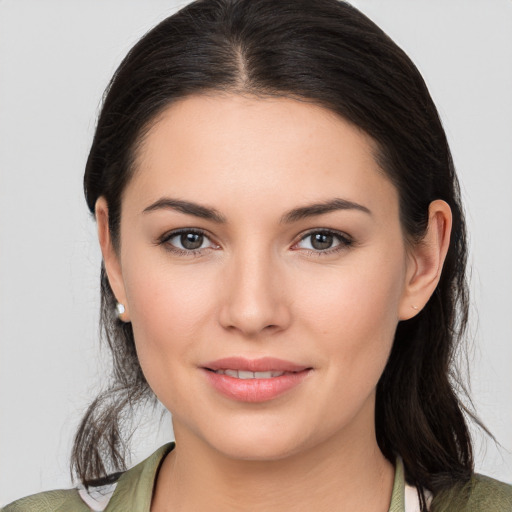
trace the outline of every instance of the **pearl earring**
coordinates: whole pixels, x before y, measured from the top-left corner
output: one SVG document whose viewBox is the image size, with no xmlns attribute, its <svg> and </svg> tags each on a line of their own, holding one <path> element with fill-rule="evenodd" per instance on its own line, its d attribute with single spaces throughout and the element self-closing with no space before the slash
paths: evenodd
<svg viewBox="0 0 512 512">
<path fill-rule="evenodd" d="M 117 303 L 116 306 L 117 316 L 119 320 L 124 321 L 122 317 L 122 316 L 125 312 L 125 307 L 123 304 L 119 303 Z"/>
</svg>

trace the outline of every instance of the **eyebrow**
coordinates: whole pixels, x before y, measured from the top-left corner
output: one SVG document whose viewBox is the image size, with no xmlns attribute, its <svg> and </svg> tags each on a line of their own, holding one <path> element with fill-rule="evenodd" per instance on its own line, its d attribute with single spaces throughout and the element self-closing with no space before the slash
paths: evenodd
<svg viewBox="0 0 512 512">
<path fill-rule="evenodd" d="M 142 211 L 145 213 L 163 209 L 171 209 L 182 213 L 192 215 L 204 219 L 210 220 L 217 223 L 225 223 L 226 221 L 225 217 L 221 215 L 218 211 L 213 208 L 206 207 L 192 202 L 164 197 L 158 200 L 147 207 Z"/>
<path fill-rule="evenodd" d="M 280 222 L 283 223 L 292 223 L 303 219 L 328 213 L 339 210 L 357 210 L 371 215 L 371 211 L 366 207 L 354 202 L 339 198 L 335 198 L 324 202 L 311 204 L 291 210 L 282 216 Z M 143 213 L 164 209 L 171 209 L 186 214 L 213 221 L 220 224 L 226 222 L 226 218 L 217 211 L 216 209 L 204 206 L 188 201 L 164 197 L 156 201 L 144 209 Z"/>
<path fill-rule="evenodd" d="M 360 204 L 340 198 L 337 198 L 320 203 L 313 204 L 294 209 L 284 214 L 281 219 L 281 223 L 291 223 L 311 217 L 328 213 L 339 210 L 355 210 L 363 212 L 367 214 L 372 215 L 371 211 L 366 207 Z"/>
</svg>

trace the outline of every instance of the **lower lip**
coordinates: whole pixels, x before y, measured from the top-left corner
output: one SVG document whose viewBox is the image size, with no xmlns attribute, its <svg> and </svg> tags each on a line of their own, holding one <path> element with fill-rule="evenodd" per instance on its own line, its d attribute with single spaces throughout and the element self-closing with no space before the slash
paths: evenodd
<svg viewBox="0 0 512 512">
<path fill-rule="evenodd" d="M 236 378 L 223 374 L 218 374 L 212 371 L 204 369 L 206 376 L 210 383 L 217 391 L 231 399 L 244 402 L 250 402 L 254 403 L 268 401 L 278 397 L 289 391 L 299 385 L 312 370 L 308 369 L 298 372 L 286 374 L 278 377 L 257 379 L 242 379 Z"/>
</svg>

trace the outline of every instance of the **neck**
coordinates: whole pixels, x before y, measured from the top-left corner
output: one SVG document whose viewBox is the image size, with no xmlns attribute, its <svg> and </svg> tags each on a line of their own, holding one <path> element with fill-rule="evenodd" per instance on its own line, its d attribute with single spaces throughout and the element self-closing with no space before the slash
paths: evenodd
<svg viewBox="0 0 512 512">
<path fill-rule="evenodd" d="M 296 512 L 309 511 L 357 510 L 361 512 L 388 512 L 394 477 L 394 468 L 381 453 L 376 442 L 374 432 L 367 436 L 361 436 L 357 442 L 344 443 L 339 439 L 332 438 L 313 448 L 282 459 L 269 461 L 244 461 L 225 457 L 200 441 L 191 442 L 186 436 L 182 439 L 177 435 L 176 448 L 166 458 L 159 473 L 151 512 L 179 512 L 191 510 L 208 510 L 238 511 L 242 508 L 254 512 L 272 512 L 292 509 Z"/>
</svg>

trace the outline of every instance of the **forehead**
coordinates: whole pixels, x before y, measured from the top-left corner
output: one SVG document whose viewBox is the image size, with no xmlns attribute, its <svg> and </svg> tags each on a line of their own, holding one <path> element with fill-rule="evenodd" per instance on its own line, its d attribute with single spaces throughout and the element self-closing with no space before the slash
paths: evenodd
<svg viewBox="0 0 512 512">
<path fill-rule="evenodd" d="M 164 111 L 149 130 L 137 154 L 134 176 L 130 188 L 148 200 L 156 200 L 160 195 L 168 194 L 210 203 L 239 198 L 247 203 L 258 196 L 265 197 L 267 202 L 289 203 L 313 201 L 337 195 L 349 200 L 374 202 L 386 195 L 392 200 L 396 200 L 396 191 L 377 164 L 374 157 L 375 144 L 369 136 L 330 110 L 308 102 L 287 98 L 262 98 L 234 95 L 196 95 L 177 101 Z"/>
</svg>

